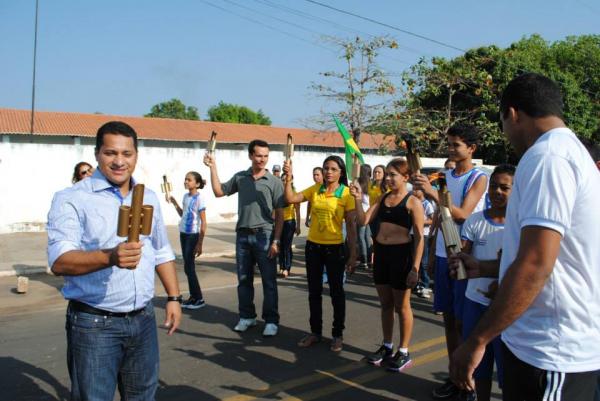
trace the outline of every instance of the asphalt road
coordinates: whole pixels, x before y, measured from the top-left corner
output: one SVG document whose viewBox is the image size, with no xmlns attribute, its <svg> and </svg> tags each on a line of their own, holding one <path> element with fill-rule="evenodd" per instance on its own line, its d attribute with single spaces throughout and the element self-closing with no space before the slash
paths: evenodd
<svg viewBox="0 0 600 401">
<path fill-rule="evenodd" d="M 199 275 L 208 307 L 193 311 L 184 311 L 184 319 L 179 331 L 174 336 L 167 336 L 165 329 L 159 328 L 161 368 L 157 400 L 218 400 L 235 401 L 264 400 L 429 400 L 431 391 L 446 375 L 447 360 L 441 318 L 431 313 L 431 302 L 413 296 L 412 303 L 415 315 L 415 329 L 410 349 L 414 366 L 400 375 L 367 365 L 363 357 L 376 349 L 381 340 L 378 300 L 367 272 L 361 271 L 354 274 L 346 284 L 347 304 L 347 317 L 343 352 L 336 354 L 331 352 L 327 340 L 308 349 L 297 348 L 296 343 L 308 330 L 308 303 L 303 258 L 296 257 L 291 278 L 279 280 L 279 306 L 281 321 L 279 334 L 273 338 L 262 338 L 262 323 L 242 334 L 231 331 L 238 318 L 233 257 L 200 259 Z M 16 278 L 10 277 L 0 278 L 0 400 L 68 400 L 69 380 L 65 361 L 66 345 L 64 326 L 65 303 L 59 294 L 62 278 L 41 274 L 30 277 L 30 289 L 28 295 L 15 294 Z M 323 300 L 325 336 L 330 334 L 332 310 L 326 287 Z M 157 285 L 157 325 L 162 323 L 164 312 L 161 287 Z M 257 310 L 260 314 L 262 295 L 260 280 L 255 282 Z M 188 289 L 181 266 L 179 266 L 181 289 Z M 501 399 L 495 386 L 495 399 Z"/>
</svg>

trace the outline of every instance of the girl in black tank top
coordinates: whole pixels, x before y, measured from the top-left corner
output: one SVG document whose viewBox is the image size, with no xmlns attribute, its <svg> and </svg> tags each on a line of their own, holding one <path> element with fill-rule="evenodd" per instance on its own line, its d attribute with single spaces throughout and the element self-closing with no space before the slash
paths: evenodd
<svg viewBox="0 0 600 401">
<path fill-rule="evenodd" d="M 382 223 L 403 227 L 406 231 L 385 225 L 381 227 L 374 243 L 374 280 L 380 301 L 383 332 L 383 343 L 377 351 L 367 357 L 369 363 L 376 365 L 385 363 L 388 370 L 399 372 L 409 367 L 412 363 L 408 351 L 408 347 L 412 334 L 413 316 L 410 304 L 410 290 L 417 284 L 419 267 L 424 245 L 423 238 L 424 213 L 421 201 L 407 193 L 396 206 L 387 206 L 385 202 L 392 194 L 397 199 L 407 191 L 406 187 L 410 174 L 408 163 L 402 159 L 393 159 L 386 168 L 386 181 L 391 192 L 387 193 L 365 213 L 360 202 L 356 200 L 357 224 L 363 225 L 377 219 Z M 394 354 L 392 342 L 395 310 L 400 316 L 400 345 Z M 355 199 L 360 199 L 363 191 L 357 186 L 353 185 L 350 190 Z M 412 228 L 413 238 L 408 234 Z M 379 243 L 377 239 L 387 243 Z"/>
<path fill-rule="evenodd" d="M 390 194 L 390 191 L 382 197 L 378 211 L 377 217 L 381 222 L 385 222 L 401 226 L 410 231 L 413 224 L 413 220 L 409 211 L 406 206 L 408 200 L 411 194 L 409 193 L 402 199 L 400 203 L 395 206 L 386 206 L 385 201 Z"/>
</svg>

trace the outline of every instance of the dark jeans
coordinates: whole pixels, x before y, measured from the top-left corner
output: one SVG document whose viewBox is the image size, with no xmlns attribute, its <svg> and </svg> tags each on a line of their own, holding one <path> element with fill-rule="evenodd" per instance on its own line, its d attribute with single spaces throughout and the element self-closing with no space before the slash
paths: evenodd
<svg viewBox="0 0 600 401">
<path fill-rule="evenodd" d="M 343 286 L 343 278 L 346 258 L 343 244 L 335 245 L 321 245 L 307 240 L 305 251 L 307 277 L 309 292 L 310 324 L 312 333 L 320 336 L 322 333 L 322 308 L 323 276 L 324 266 L 327 269 L 328 281 L 330 289 L 330 293 L 334 314 L 332 333 L 332 337 L 342 337 L 345 319 L 345 294 Z"/>
<path fill-rule="evenodd" d="M 357 234 L 359 253 L 359 261 L 362 263 L 371 263 L 371 255 L 373 246 L 370 229 L 369 225 L 356 227 L 358 228 Z"/>
<path fill-rule="evenodd" d="M 238 298 L 240 318 L 250 319 L 251 318 L 256 318 L 256 314 L 254 302 L 254 288 L 253 284 L 254 276 L 254 267 L 257 263 L 261 274 L 263 292 L 263 304 L 262 317 L 266 323 L 271 323 L 278 324 L 279 320 L 278 307 L 278 296 L 276 276 L 277 272 L 276 259 L 267 257 L 271 242 L 272 230 L 263 230 L 253 234 L 238 232 L 236 236 L 236 259 L 238 282 Z"/>
<path fill-rule="evenodd" d="M 151 301 L 143 311 L 132 317 L 115 317 L 95 315 L 68 309 L 66 319 L 67 347 L 67 359 L 71 385 L 71 401 L 112 401 L 117 385 L 122 400 L 140 401 L 153 400 L 158 385 L 159 357 L 157 334 L 154 311 Z"/>
<path fill-rule="evenodd" d="M 424 239 L 424 247 L 421 262 L 419 274 L 419 283 L 422 288 L 430 288 L 430 279 L 429 275 L 427 271 L 427 267 L 429 259 L 429 248 L 430 244 L 429 237 L 425 235 Z"/>
<path fill-rule="evenodd" d="M 184 270 L 187 277 L 190 296 L 195 299 L 199 300 L 203 299 L 203 297 L 196 272 L 195 259 L 195 255 L 194 251 L 199 238 L 199 234 L 188 234 L 180 232 L 180 240 L 184 264 Z"/>
<path fill-rule="evenodd" d="M 283 222 L 283 227 L 281 237 L 281 249 L 279 255 L 279 263 L 280 269 L 290 271 L 293 257 L 292 251 L 292 247 L 293 239 L 295 234 L 296 226 L 296 220 L 292 219 L 293 220 L 287 220 Z"/>
</svg>

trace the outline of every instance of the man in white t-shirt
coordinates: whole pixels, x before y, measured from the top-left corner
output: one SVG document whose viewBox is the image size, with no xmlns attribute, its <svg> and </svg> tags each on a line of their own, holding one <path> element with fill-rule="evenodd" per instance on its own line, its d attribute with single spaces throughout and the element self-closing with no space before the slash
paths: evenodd
<svg viewBox="0 0 600 401">
<path fill-rule="evenodd" d="M 451 377 L 460 388 L 473 389 L 473 371 L 480 361 L 489 342 L 502 332 L 505 374 L 503 392 L 503 400 L 592 400 L 600 365 L 600 246 L 600 210 L 597 206 L 600 196 L 600 176 L 586 150 L 571 130 L 564 125 L 562 96 L 556 83 L 538 74 L 527 73 L 512 80 L 502 95 L 500 113 L 503 130 L 517 152 L 522 156 L 517 169 L 511 197 L 508 204 L 500 265 L 500 285 L 494 300 L 469 337 L 451 356 Z M 470 269 L 479 262 L 466 256 L 460 255 Z"/>
</svg>

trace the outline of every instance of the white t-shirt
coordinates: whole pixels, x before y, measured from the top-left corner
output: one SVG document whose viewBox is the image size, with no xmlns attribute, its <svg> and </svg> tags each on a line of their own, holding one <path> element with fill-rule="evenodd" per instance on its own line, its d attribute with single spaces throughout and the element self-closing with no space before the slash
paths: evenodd
<svg viewBox="0 0 600 401">
<path fill-rule="evenodd" d="M 543 134 L 523 156 L 517 168 L 511 196 L 508 203 L 500 268 L 500 279 L 504 276 L 517 255 L 522 227 L 541 226 L 557 231 L 562 235 L 559 253 L 551 275 L 541 291 L 527 310 L 510 326 L 502 334 L 503 341 L 518 358 L 540 369 L 569 373 L 600 370 L 600 175 L 588 152 L 569 128 L 555 128 Z"/>
<path fill-rule="evenodd" d="M 489 218 L 485 210 L 472 214 L 465 222 L 462 229 L 462 239 L 472 242 L 472 248 L 471 255 L 479 260 L 496 260 L 498 257 L 498 252 L 502 246 L 502 240 L 504 225 L 495 222 Z M 484 278 L 469 279 L 465 295 L 472 301 L 488 306 L 492 301 L 480 292 L 487 292 L 490 284 L 497 279 L 484 277 Z"/>
<path fill-rule="evenodd" d="M 433 216 L 435 212 L 435 209 L 433 203 L 426 199 L 422 200 L 422 204 L 424 211 L 424 218 L 427 219 L 432 219 Z M 425 237 L 429 236 L 430 232 L 430 226 L 429 224 L 424 226 L 424 235 Z"/>
<path fill-rule="evenodd" d="M 468 192 L 476 182 L 486 175 L 483 171 L 474 168 L 461 175 L 456 175 L 455 170 L 447 171 L 445 172 L 448 191 L 451 193 L 453 205 L 460 207 L 462 204 Z M 436 256 L 445 258 L 447 255 L 442 233 L 439 231 L 436 240 Z M 487 190 L 486 190 L 477 204 L 472 213 L 480 211 L 484 209 Z M 461 229 L 461 225 L 457 225 L 460 233 Z"/>
<path fill-rule="evenodd" d="M 200 232 L 201 227 L 200 212 L 206 208 L 204 199 L 198 191 L 196 194 L 192 196 L 188 193 L 184 195 L 182 203 L 182 214 L 179 226 L 180 233 L 195 234 Z"/>
</svg>

